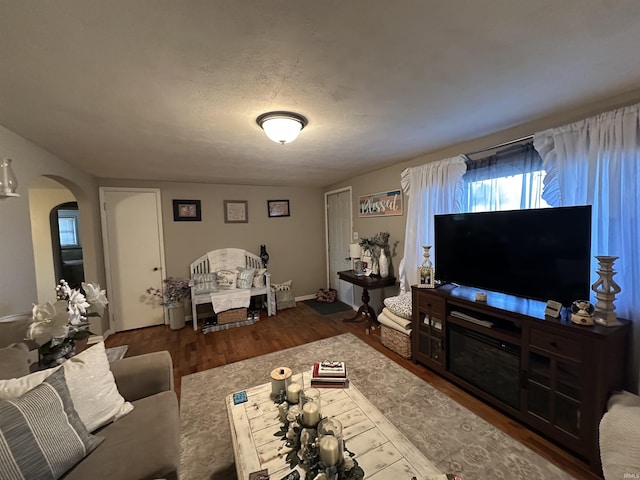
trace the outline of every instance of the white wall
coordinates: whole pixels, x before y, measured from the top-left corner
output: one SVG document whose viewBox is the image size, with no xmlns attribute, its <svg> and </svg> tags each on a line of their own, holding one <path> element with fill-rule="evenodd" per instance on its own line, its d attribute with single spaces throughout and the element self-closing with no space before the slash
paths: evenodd
<svg viewBox="0 0 640 480">
<path fill-rule="evenodd" d="M 86 278 L 104 285 L 104 263 L 101 243 L 98 191 L 94 178 L 75 167 L 0 125 L 0 156 L 13 159 L 13 169 L 17 177 L 19 198 L 0 199 L 0 231 L 2 238 L 0 245 L 0 316 L 21 312 L 30 311 L 34 302 L 38 301 L 38 284 L 36 280 L 36 263 L 32 235 L 29 188 L 40 177 L 44 175 L 54 179 L 68 188 L 78 200 L 81 218 L 81 230 Z M 51 288 L 55 288 L 55 282 Z"/>
<path fill-rule="evenodd" d="M 34 259 L 36 270 L 37 300 L 39 304 L 49 301 L 55 301 L 55 287 L 58 281 L 55 274 L 50 223 L 50 211 L 55 207 L 63 203 L 77 201 L 68 188 L 29 188 L 30 215 L 32 232 Z"/>
</svg>

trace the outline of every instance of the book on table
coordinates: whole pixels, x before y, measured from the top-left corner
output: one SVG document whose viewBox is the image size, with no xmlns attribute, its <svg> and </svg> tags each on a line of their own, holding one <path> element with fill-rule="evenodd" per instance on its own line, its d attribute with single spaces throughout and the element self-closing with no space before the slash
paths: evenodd
<svg viewBox="0 0 640 480">
<path fill-rule="evenodd" d="M 314 364 L 314 370 L 315 376 L 322 377 L 346 377 L 347 371 L 345 362 L 341 361 L 328 361 L 327 360 Z"/>
<path fill-rule="evenodd" d="M 348 384 L 347 370 L 344 362 L 322 362 L 313 364 L 311 379 L 311 387 L 324 387 L 343 388 L 347 386 Z M 323 363 L 328 365 L 323 368 Z"/>
</svg>

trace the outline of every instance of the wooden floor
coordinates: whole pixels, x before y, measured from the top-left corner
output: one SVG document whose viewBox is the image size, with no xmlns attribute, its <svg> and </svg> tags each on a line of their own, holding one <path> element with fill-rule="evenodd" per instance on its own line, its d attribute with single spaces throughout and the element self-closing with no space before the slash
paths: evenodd
<svg viewBox="0 0 640 480">
<path fill-rule="evenodd" d="M 180 381 L 182 376 L 341 334 L 351 332 L 371 346 L 487 421 L 522 443 L 562 469 L 579 479 L 596 479 L 585 464 L 564 450 L 548 441 L 442 378 L 425 367 L 404 359 L 381 344 L 379 329 L 374 330 L 371 335 L 365 335 L 363 323 L 342 323 L 343 313 L 321 316 L 300 301 L 296 308 L 279 311 L 275 317 L 268 317 L 264 311 L 261 320 L 253 325 L 205 334 L 193 331 L 191 324 L 181 330 L 173 331 L 167 326 L 151 327 L 110 335 L 105 342 L 107 347 L 129 345 L 127 356 L 162 350 L 168 350 L 173 358 L 176 392 L 180 396 Z"/>
</svg>

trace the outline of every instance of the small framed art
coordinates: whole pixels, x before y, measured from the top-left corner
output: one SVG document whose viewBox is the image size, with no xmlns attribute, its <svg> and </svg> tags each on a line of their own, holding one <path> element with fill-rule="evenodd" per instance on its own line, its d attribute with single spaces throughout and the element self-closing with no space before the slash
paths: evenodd
<svg viewBox="0 0 640 480">
<path fill-rule="evenodd" d="M 224 200 L 224 223 L 248 223 L 248 201 L 230 200 Z"/>
<path fill-rule="evenodd" d="M 201 200 L 179 200 L 173 199 L 173 205 L 174 221 L 201 221 Z"/>
<path fill-rule="evenodd" d="M 289 217 L 290 215 L 289 200 L 268 200 L 268 217 Z"/>
</svg>

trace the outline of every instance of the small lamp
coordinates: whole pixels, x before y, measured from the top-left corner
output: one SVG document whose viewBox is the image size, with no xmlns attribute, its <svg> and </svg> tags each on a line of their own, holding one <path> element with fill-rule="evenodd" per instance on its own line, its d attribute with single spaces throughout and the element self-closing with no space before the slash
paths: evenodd
<svg viewBox="0 0 640 480">
<path fill-rule="evenodd" d="M 261 115 L 255 120 L 264 131 L 268 138 L 275 142 L 283 145 L 294 141 L 298 136 L 301 130 L 306 126 L 308 122 L 306 118 L 296 113 L 281 111 L 269 112 Z"/>
<path fill-rule="evenodd" d="M 7 158 L 2 158 L 0 161 L 0 198 L 15 197 L 21 196 L 16 191 L 18 183 L 15 175 L 11 167 L 12 160 Z"/>
</svg>

